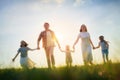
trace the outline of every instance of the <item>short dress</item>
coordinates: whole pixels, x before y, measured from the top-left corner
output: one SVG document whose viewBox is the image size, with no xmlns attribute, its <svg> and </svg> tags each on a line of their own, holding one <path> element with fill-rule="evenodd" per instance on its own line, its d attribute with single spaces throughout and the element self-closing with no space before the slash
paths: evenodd
<svg viewBox="0 0 120 80">
<path fill-rule="evenodd" d="M 18 49 L 18 52 L 21 53 L 20 57 L 21 55 L 20 62 L 21 66 L 24 68 L 33 68 L 35 64 L 28 56 L 27 52 L 29 52 L 27 51 L 31 49 L 27 47 L 22 47 Z"/>
<path fill-rule="evenodd" d="M 88 32 L 80 32 L 78 36 L 80 39 L 81 37 L 81 46 L 83 59 L 84 62 L 91 62 L 93 60 L 91 47 L 89 37 L 90 39 L 90 36 Z"/>
</svg>

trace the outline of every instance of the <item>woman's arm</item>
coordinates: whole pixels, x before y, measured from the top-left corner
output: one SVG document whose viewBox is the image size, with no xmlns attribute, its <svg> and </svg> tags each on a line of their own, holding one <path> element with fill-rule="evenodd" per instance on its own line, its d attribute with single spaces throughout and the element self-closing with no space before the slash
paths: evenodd
<svg viewBox="0 0 120 80">
<path fill-rule="evenodd" d="M 74 44 L 73 45 L 73 49 L 74 49 L 76 44 L 77 44 L 79 40 L 79 36 L 78 36 Z"/>
<path fill-rule="evenodd" d="M 72 51 L 71 49 L 71 52 L 75 52 L 75 48 L 74 47 Z"/>
<path fill-rule="evenodd" d="M 91 39 L 90 37 L 89 40 L 94 50 L 94 48 L 95 48 Z"/>
</svg>

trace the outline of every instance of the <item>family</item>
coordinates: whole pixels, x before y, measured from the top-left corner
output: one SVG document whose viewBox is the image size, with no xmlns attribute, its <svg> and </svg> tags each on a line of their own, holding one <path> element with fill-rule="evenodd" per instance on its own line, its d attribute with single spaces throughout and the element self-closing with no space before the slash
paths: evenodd
<svg viewBox="0 0 120 80">
<path fill-rule="evenodd" d="M 64 52 L 66 55 L 66 65 L 69 67 L 73 66 L 72 65 L 72 58 L 71 53 L 74 52 L 75 52 L 75 46 L 78 42 L 80 38 L 81 40 L 81 49 L 82 53 L 83 61 L 85 65 L 90 65 L 88 64 L 92 65 L 93 64 L 92 60 L 93 62 L 92 52 L 92 48 L 95 49 L 99 48 L 100 46 L 101 48 L 101 50 L 103 58 L 104 63 L 107 62 L 108 62 L 109 58 L 108 60 L 108 55 L 109 51 L 108 53 L 109 45 L 108 43 L 105 39 L 104 41 L 104 36 L 100 36 L 99 39 L 100 40 L 97 47 L 94 46 L 90 37 L 90 34 L 88 33 L 86 25 L 84 24 L 81 25 L 79 34 L 78 34 L 77 38 L 74 43 L 73 46 L 73 50 L 71 50 L 69 45 L 66 45 L 65 50 L 62 50 L 58 40 L 54 32 L 50 29 L 48 28 L 50 27 L 49 23 L 45 22 L 44 24 L 44 28 L 45 30 L 41 32 L 38 38 L 37 43 L 37 47 L 36 49 L 32 49 L 28 47 L 28 43 L 23 40 L 20 43 L 20 48 L 19 48 L 17 53 L 15 57 L 11 60 L 14 61 L 15 61 L 15 60 L 19 53 L 20 53 L 21 58 L 20 59 L 20 63 L 23 68 L 33 68 L 35 64 L 28 56 L 28 51 L 31 50 L 29 51 L 39 50 L 40 48 L 40 42 L 42 39 L 43 48 L 44 48 L 47 60 L 48 69 L 49 68 L 55 68 L 55 62 L 54 55 L 53 51 L 54 53 L 55 42 L 56 42 L 61 52 Z"/>
</svg>

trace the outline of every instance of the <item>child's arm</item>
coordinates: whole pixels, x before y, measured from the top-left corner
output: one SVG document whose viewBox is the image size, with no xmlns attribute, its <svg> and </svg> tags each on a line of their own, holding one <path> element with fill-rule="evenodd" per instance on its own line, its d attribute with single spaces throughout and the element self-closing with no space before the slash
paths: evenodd
<svg viewBox="0 0 120 80">
<path fill-rule="evenodd" d="M 38 48 L 33 49 L 29 48 L 27 49 L 31 51 L 38 50 Z"/>
<path fill-rule="evenodd" d="M 11 60 L 14 62 L 19 53 L 19 51 L 14 58 Z"/>
<path fill-rule="evenodd" d="M 62 52 L 66 52 L 65 51 L 60 48 L 61 53 Z"/>
<path fill-rule="evenodd" d="M 31 51 L 38 50 L 37 48 L 35 49 L 30 49 Z"/>
<path fill-rule="evenodd" d="M 109 47 L 109 45 L 107 40 L 106 43 L 108 49 Z"/>
<path fill-rule="evenodd" d="M 73 50 L 71 50 L 71 52 L 75 52 L 75 48 L 73 46 Z"/>
<path fill-rule="evenodd" d="M 99 42 L 97 47 L 95 47 L 95 49 L 100 48 L 100 42 Z"/>
</svg>

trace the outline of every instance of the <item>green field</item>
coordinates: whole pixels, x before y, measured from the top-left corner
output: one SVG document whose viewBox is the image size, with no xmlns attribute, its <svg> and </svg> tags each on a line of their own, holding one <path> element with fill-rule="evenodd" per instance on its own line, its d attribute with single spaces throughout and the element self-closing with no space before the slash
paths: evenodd
<svg viewBox="0 0 120 80">
<path fill-rule="evenodd" d="M 42 68 L 36 68 L 27 70 L 19 69 L 0 69 L 0 80 L 120 80 L 120 63 L 110 63 L 106 64 L 101 64 L 89 66 L 76 66 L 69 68 L 65 67 L 61 67 L 57 68 L 50 70 L 52 69 Z"/>
</svg>

